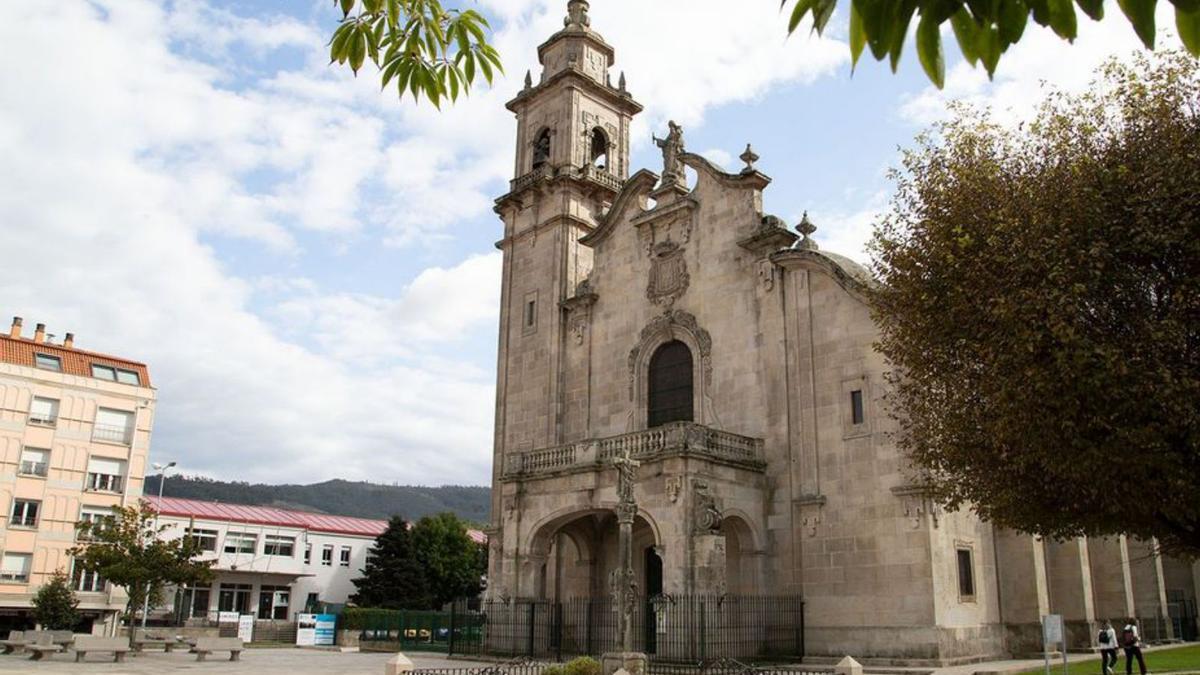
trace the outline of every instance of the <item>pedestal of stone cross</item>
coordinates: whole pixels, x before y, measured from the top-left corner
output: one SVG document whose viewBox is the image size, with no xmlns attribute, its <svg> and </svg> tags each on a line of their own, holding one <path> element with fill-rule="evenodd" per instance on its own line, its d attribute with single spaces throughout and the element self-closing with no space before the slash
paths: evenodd
<svg viewBox="0 0 1200 675">
<path fill-rule="evenodd" d="M 613 464 L 618 471 L 618 503 L 615 509 L 619 529 L 617 569 L 613 571 L 611 580 L 620 646 L 620 651 L 607 653 L 602 656 L 602 675 L 612 675 L 623 672 L 628 675 L 645 675 L 647 659 L 645 654 L 634 651 L 634 616 L 638 595 L 633 566 L 632 535 L 633 523 L 637 513 L 637 506 L 633 494 L 637 463 L 627 455 L 613 459 Z"/>
</svg>

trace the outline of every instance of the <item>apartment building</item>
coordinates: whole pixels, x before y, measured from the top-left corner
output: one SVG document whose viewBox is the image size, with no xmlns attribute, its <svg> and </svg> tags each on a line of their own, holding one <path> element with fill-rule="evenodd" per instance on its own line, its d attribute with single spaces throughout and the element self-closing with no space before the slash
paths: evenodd
<svg viewBox="0 0 1200 675">
<path fill-rule="evenodd" d="M 148 500 L 159 513 L 160 523 L 167 526 L 163 536 L 180 537 L 190 534 L 200 542 L 203 559 L 215 560 L 213 581 L 203 586 L 179 589 L 168 598 L 169 604 L 151 613 L 152 620 L 178 622 L 209 622 L 218 620 L 221 611 L 253 615 L 260 620 L 294 620 L 296 615 L 322 605 L 344 605 L 355 590 L 353 579 L 360 577 L 376 537 L 386 529 L 388 521 L 312 513 L 271 507 L 241 505 L 197 500 L 149 496 Z M 468 532 L 479 543 L 486 541 L 482 532 Z"/>
<path fill-rule="evenodd" d="M 75 572 L 68 551 L 76 542 L 75 522 L 110 515 L 115 507 L 136 503 L 143 493 L 143 476 L 148 455 L 156 395 L 145 363 L 76 348 L 71 332 L 58 342 L 38 323 L 31 338 L 22 335 L 22 318 L 16 317 L 7 335 L 0 333 L 0 508 L 0 632 L 31 626 L 30 601 L 36 589 L 58 569 L 72 575 L 81 613 L 96 632 L 110 631 L 126 600 L 124 592 L 94 575 Z"/>
</svg>

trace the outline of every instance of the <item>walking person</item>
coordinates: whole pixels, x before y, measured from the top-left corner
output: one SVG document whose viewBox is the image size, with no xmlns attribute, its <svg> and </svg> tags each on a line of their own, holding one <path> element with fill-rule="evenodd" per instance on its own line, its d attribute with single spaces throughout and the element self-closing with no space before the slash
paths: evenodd
<svg viewBox="0 0 1200 675">
<path fill-rule="evenodd" d="M 1102 675 L 1114 675 L 1114 669 L 1118 661 L 1118 645 L 1116 632 L 1110 620 L 1106 620 L 1103 626 L 1098 633 L 1097 640 L 1102 656 Z"/>
<path fill-rule="evenodd" d="M 1132 666 L 1134 658 L 1136 657 L 1140 670 L 1140 675 L 1147 675 L 1147 670 L 1141 647 L 1141 641 L 1136 619 L 1130 618 L 1128 622 L 1123 629 L 1121 639 L 1122 646 L 1126 656 L 1126 675 L 1132 675 Z"/>
</svg>

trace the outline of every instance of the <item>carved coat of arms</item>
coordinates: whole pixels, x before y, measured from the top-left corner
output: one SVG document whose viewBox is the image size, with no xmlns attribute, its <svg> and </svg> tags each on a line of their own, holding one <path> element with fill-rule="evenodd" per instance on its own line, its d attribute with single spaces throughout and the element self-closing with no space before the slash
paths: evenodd
<svg viewBox="0 0 1200 675">
<path fill-rule="evenodd" d="M 690 281 L 682 248 L 673 242 L 667 241 L 655 245 L 651 257 L 650 277 L 647 289 L 647 298 L 657 304 L 671 306 L 675 300 L 685 292 Z"/>
</svg>

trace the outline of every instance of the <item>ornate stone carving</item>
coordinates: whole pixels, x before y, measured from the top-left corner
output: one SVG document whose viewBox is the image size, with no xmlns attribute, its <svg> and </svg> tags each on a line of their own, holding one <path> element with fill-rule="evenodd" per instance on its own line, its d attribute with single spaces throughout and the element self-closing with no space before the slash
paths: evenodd
<svg viewBox="0 0 1200 675">
<path fill-rule="evenodd" d="M 683 480 L 681 476 L 668 476 L 665 480 L 665 489 L 668 499 L 671 503 L 676 503 L 682 490 Z"/>
<path fill-rule="evenodd" d="M 651 212 L 652 219 L 637 219 L 638 233 L 641 245 L 649 257 L 654 258 L 658 246 L 662 244 L 675 243 L 679 246 L 685 245 L 689 242 L 693 227 L 693 217 L 694 209 L 690 208 L 691 201 L 678 202 L 682 207 L 669 208 L 665 213 Z"/>
<path fill-rule="evenodd" d="M 652 302 L 670 307 L 687 289 L 690 281 L 684 256 L 684 250 L 674 242 L 666 241 L 655 245 L 653 253 L 646 296 Z"/>
<path fill-rule="evenodd" d="M 722 516 L 716 499 L 706 481 L 693 480 L 694 506 L 694 534 L 719 534 Z"/>
<path fill-rule="evenodd" d="M 712 342 L 710 334 L 699 326 L 695 316 L 683 310 L 671 309 L 657 317 L 642 329 L 638 343 L 631 351 L 628 358 L 629 374 L 629 390 L 630 400 L 634 398 L 638 364 L 643 350 L 669 340 L 672 335 L 673 330 L 677 328 L 689 334 L 694 340 L 699 353 L 693 356 L 698 357 L 701 367 L 702 383 L 706 386 L 711 384 L 712 372 Z"/>
<path fill-rule="evenodd" d="M 774 287 L 776 272 L 776 265 L 768 259 L 759 260 L 757 271 L 760 283 L 765 291 L 770 292 Z"/>
</svg>

